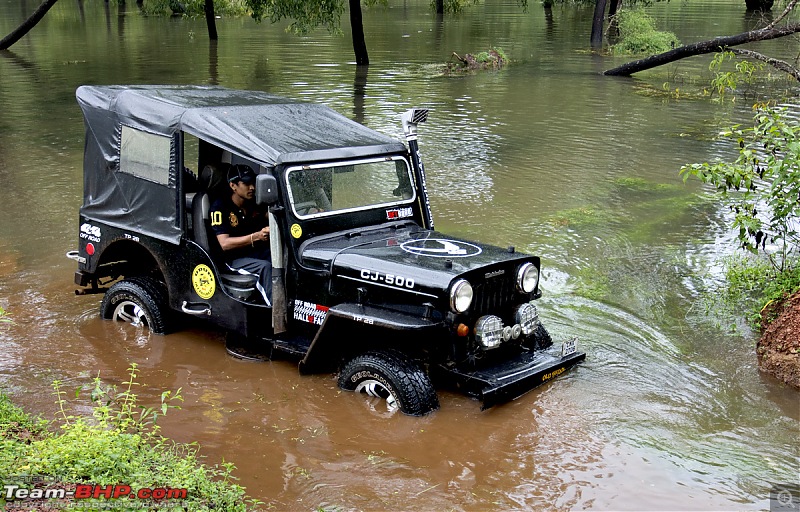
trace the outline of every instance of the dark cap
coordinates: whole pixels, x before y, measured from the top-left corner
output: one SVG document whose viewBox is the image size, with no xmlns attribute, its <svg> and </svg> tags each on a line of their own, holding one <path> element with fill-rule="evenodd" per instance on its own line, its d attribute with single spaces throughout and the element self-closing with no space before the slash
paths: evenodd
<svg viewBox="0 0 800 512">
<path fill-rule="evenodd" d="M 233 183 L 240 181 L 246 184 L 251 184 L 255 182 L 256 178 L 256 174 L 250 166 L 243 164 L 237 164 L 230 167 L 227 175 L 228 179 L 228 182 Z"/>
</svg>

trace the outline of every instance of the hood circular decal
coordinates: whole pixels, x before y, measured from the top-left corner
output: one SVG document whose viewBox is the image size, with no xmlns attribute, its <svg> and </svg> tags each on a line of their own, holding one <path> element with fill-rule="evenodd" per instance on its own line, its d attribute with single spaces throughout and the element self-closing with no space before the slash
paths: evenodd
<svg viewBox="0 0 800 512">
<path fill-rule="evenodd" d="M 400 246 L 404 251 L 416 255 L 443 258 L 459 258 L 475 256 L 481 254 L 482 249 L 476 245 L 466 242 L 454 240 L 432 238 L 434 239 L 419 239 L 403 242 Z"/>
</svg>

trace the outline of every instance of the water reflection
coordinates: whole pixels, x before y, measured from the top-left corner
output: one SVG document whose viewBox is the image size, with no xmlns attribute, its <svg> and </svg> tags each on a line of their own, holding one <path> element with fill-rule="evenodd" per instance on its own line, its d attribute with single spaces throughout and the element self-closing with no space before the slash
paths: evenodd
<svg viewBox="0 0 800 512">
<path fill-rule="evenodd" d="M 165 433 L 181 441 L 199 441 L 210 461 L 231 460 L 251 494 L 279 509 L 632 509 L 719 509 L 766 508 L 766 482 L 791 479 L 800 465 L 796 442 L 800 417 L 795 396 L 754 370 L 753 339 L 720 334 L 694 305 L 699 292 L 719 284 L 719 274 L 705 272 L 727 246 L 721 233 L 724 211 L 695 195 L 696 185 L 684 188 L 676 171 L 685 163 L 729 156 L 736 148 L 708 140 L 724 125 L 750 118 L 749 105 L 674 101 L 634 93 L 645 78 L 612 81 L 598 74 L 617 59 L 585 54 L 589 9 L 533 6 L 524 14 L 514 2 L 477 6 L 456 17 L 435 18 L 422 0 L 364 12 L 372 64 L 368 69 L 350 63 L 349 39 L 321 33 L 299 39 L 277 26 L 219 19 L 220 41 L 208 44 L 203 20 L 143 18 L 132 4 L 118 4 L 116 25 L 103 4 L 63 3 L 0 62 L 0 214 L 0 305 L 11 311 L 17 323 L 0 332 L 0 382 L 23 402 L 51 417 L 55 405 L 45 390 L 56 377 L 75 389 L 97 373 L 107 382 L 121 382 L 131 361 L 142 367 L 142 400 L 157 404 L 162 390 L 183 387 L 186 402 L 162 423 Z M 73 94 L 78 84 L 112 82 L 213 84 L 262 90 L 324 103 L 388 135 L 403 137 L 398 115 L 414 105 L 433 109 L 420 134 L 437 229 L 542 255 L 545 293 L 541 314 L 557 342 L 576 335 L 589 355 L 585 364 L 557 381 L 503 407 L 480 413 L 475 401 L 443 392 L 442 410 L 427 418 L 384 417 L 338 387 L 331 375 L 300 377 L 293 362 L 247 363 L 226 356 L 221 333 L 194 328 L 164 337 L 98 319 L 99 296 L 72 297 L 74 265 L 62 255 L 74 247 L 82 185 L 83 124 Z M 666 27 L 684 40 L 740 31 L 748 23 L 738 2 L 655 3 L 653 10 Z M 446 78 L 428 64 L 445 62 L 452 51 L 472 52 L 501 45 L 516 62 L 505 71 Z M 0 0 L 0 31 L 8 32 L 32 6 Z M 681 69 L 705 70 L 707 62 L 681 63 Z"/>
</svg>

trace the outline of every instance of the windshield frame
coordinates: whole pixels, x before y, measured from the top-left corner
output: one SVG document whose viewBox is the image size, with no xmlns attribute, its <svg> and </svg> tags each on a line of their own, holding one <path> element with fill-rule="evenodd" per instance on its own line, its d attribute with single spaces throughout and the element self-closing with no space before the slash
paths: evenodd
<svg viewBox="0 0 800 512">
<path fill-rule="evenodd" d="M 414 177 L 407 159 L 402 155 L 392 155 L 392 156 L 365 158 L 340 161 L 288 166 L 284 174 L 284 183 L 288 196 L 290 208 L 293 215 L 302 220 L 314 219 L 377 209 L 382 208 L 390 208 L 405 205 L 412 205 L 417 199 L 417 192 Z M 341 167 L 351 165 L 367 164 L 388 161 L 403 161 L 411 188 L 412 194 L 410 198 L 387 202 L 343 209 L 306 214 L 299 214 L 295 208 L 295 200 L 290 182 L 290 175 L 294 172 L 325 168 Z"/>
</svg>

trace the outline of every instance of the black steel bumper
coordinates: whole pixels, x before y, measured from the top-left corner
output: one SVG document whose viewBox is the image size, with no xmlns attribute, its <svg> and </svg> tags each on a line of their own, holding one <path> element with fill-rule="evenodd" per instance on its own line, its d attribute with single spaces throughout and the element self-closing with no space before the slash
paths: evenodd
<svg viewBox="0 0 800 512">
<path fill-rule="evenodd" d="M 535 352 L 523 352 L 516 357 L 497 365 L 470 371 L 465 371 L 448 368 L 440 368 L 448 377 L 456 382 L 460 390 L 478 398 L 482 401 L 482 410 L 519 397 L 536 387 L 564 373 L 570 368 L 585 359 L 586 353 L 578 352 L 562 357 L 549 351 L 537 351 Z"/>
</svg>

